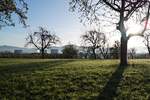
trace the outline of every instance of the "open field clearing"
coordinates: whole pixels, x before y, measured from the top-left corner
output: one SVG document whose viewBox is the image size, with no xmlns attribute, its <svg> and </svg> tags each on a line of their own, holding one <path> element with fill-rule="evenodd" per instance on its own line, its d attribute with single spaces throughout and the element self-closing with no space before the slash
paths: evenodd
<svg viewBox="0 0 150 100">
<path fill-rule="evenodd" d="M 119 61 L 115 60 L 57 60 L 52 60 L 44 59 L 46 60 L 36 59 L 0 59 L 0 99 L 3 100 L 42 100 L 96 100 L 94 99 L 103 100 L 108 100 L 112 99 L 117 100 L 150 100 L 150 60 L 130 60 L 130 65 L 127 67 L 123 67 L 119 66 Z"/>
</svg>

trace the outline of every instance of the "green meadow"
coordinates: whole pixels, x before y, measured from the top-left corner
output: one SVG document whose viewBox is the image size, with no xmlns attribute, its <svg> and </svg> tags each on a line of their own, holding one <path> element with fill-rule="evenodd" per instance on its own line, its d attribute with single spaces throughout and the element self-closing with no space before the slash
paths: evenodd
<svg viewBox="0 0 150 100">
<path fill-rule="evenodd" d="M 0 100 L 150 100 L 150 60 L 143 59 L 133 60 L 129 60 L 129 66 L 125 67 L 119 65 L 119 60 L 72 60 L 66 59 L 62 60 L 58 59 L 55 60 L 51 59 L 11 59 L 0 59 Z"/>
</svg>

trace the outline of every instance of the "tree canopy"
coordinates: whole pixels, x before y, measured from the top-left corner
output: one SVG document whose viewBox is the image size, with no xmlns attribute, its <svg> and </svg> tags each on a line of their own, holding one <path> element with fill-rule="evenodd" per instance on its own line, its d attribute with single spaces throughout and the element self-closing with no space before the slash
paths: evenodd
<svg viewBox="0 0 150 100">
<path fill-rule="evenodd" d="M 31 45 L 32 45 L 38 49 L 41 53 L 42 54 L 42 58 L 44 58 L 45 49 L 46 49 L 53 45 L 54 44 L 58 44 L 56 43 L 60 42 L 58 37 L 53 33 L 42 27 L 39 27 L 39 31 L 38 32 L 30 33 L 28 37 L 26 39 L 27 41 L 26 46 Z"/>
<path fill-rule="evenodd" d="M 0 0 L 0 27 L 9 26 L 13 26 L 15 25 L 14 16 L 17 16 L 19 19 L 20 23 L 22 23 L 25 27 L 26 25 L 27 16 L 26 16 L 28 8 L 27 3 L 26 4 L 25 0 Z"/>
<path fill-rule="evenodd" d="M 121 40 L 120 59 L 120 64 L 126 66 L 127 64 L 127 44 L 130 37 L 135 35 L 127 35 L 127 29 L 125 26 L 125 22 L 127 22 L 131 20 L 129 19 L 135 20 L 140 23 L 140 24 L 144 22 L 144 27 L 140 33 L 136 35 L 138 35 L 143 36 L 140 34 L 143 34 L 147 28 L 148 21 L 149 17 L 150 9 L 150 1 L 148 0 L 70 0 L 70 9 L 73 11 L 78 11 L 80 15 L 81 20 L 87 20 L 91 23 L 96 22 L 94 21 L 104 23 L 109 22 L 116 25 L 116 29 L 120 31 L 121 35 Z M 146 13 L 143 12 L 146 11 Z M 101 22 L 102 21 L 104 22 Z"/>
<path fill-rule="evenodd" d="M 87 31 L 85 34 L 84 33 L 81 37 L 83 41 L 87 46 L 91 47 L 91 49 L 93 53 L 94 58 L 96 59 L 97 58 L 96 55 L 96 49 L 101 48 L 99 47 L 103 47 L 102 46 L 106 41 L 106 37 L 104 33 L 96 31 L 97 30 L 89 30 L 91 31 Z"/>
<path fill-rule="evenodd" d="M 78 51 L 75 45 L 71 44 L 67 44 L 69 45 L 65 45 L 63 50 L 62 50 L 64 58 L 77 58 L 78 52 Z"/>
</svg>

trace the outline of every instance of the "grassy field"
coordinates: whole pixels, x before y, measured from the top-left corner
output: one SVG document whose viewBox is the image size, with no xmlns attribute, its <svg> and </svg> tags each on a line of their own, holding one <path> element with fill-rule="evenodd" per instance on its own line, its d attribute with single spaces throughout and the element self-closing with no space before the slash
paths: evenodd
<svg viewBox="0 0 150 100">
<path fill-rule="evenodd" d="M 130 60 L 130 65 L 127 67 L 122 67 L 118 65 L 120 61 L 114 60 L 57 60 L 52 60 L 44 59 L 46 60 L 34 59 L 0 59 L 0 100 L 96 100 L 94 99 L 101 100 L 150 100 L 150 60 Z"/>
</svg>

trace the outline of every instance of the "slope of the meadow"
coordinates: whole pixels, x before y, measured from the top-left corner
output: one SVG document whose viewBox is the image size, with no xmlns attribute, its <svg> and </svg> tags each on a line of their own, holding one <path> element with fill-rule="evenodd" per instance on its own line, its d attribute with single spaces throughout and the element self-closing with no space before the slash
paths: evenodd
<svg viewBox="0 0 150 100">
<path fill-rule="evenodd" d="M 34 59 L 0 59 L 0 100 L 59 100 L 96 100 L 94 99 L 101 100 L 150 100 L 150 60 L 134 60 L 130 61 L 130 66 L 126 67 L 119 66 L 119 61 L 115 60 L 52 60 L 44 59 L 46 60 Z"/>
</svg>

